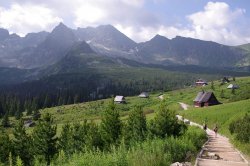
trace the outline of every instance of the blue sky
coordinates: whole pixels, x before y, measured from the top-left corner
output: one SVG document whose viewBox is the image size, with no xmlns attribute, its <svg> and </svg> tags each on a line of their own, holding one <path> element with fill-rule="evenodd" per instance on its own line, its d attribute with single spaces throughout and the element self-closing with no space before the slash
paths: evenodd
<svg viewBox="0 0 250 166">
<path fill-rule="evenodd" d="M 138 42 L 149 40 L 157 34 L 159 34 L 169 38 L 173 38 L 178 35 L 179 36 L 189 37 L 216 42 L 229 45 L 237 45 L 246 43 L 250 43 L 250 0 L 226 0 L 222 1 L 208 0 L 122 0 L 9 0 L 7 1 L 0 1 L 0 27 L 7 29 L 12 33 L 16 33 L 23 36 L 30 32 L 51 31 L 59 22 L 63 22 L 68 26 L 72 28 L 92 26 L 96 26 L 104 24 L 110 24 L 114 26 L 132 39 Z"/>
</svg>

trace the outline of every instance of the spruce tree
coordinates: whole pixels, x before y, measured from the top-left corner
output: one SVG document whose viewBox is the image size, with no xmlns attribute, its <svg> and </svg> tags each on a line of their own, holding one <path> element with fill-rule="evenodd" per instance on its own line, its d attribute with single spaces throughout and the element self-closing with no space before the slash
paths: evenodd
<svg viewBox="0 0 250 166">
<path fill-rule="evenodd" d="M 146 125 L 146 120 L 145 116 L 141 107 L 137 106 L 136 106 L 132 112 L 131 112 L 127 121 L 127 125 L 126 126 L 124 129 L 124 133 L 123 133 L 125 140 L 134 143 L 132 142 L 142 141 L 145 139 L 146 135 L 147 128 Z"/>
<path fill-rule="evenodd" d="M 1 102 L 0 100 L 0 119 L 4 113 L 3 104 Z"/>
<path fill-rule="evenodd" d="M 20 120 L 17 125 L 14 129 L 13 136 L 14 134 L 13 141 L 13 147 L 14 151 L 13 155 L 17 157 L 19 156 L 25 165 L 32 165 L 33 156 L 32 149 L 32 142 L 31 137 L 27 136 L 29 135 L 27 134 L 23 124 L 24 124 L 22 120 Z"/>
<path fill-rule="evenodd" d="M 80 98 L 78 94 L 77 93 L 74 97 L 74 104 L 79 103 L 80 102 Z"/>
<path fill-rule="evenodd" d="M 5 165 L 8 160 L 9 154 L 11 152 L 12 146 L 10 139 L 8 135 L 4 130 L 5 129 L 0 128 L 0 163 L 5 163 Z"/>
<path fill-rule="evenodd" d="M 72 127 L 68 124 L 67 124 L 63 126 L 62 129 L 61 135 L 59 139 L 58 144 L 59 149 L 63 151 L 68 157 L 69 155 L 74 153 L 73 144 L 73 131 Z"/>
<path fill-rule="evenodd" d="M 47 165 L 50 165 L 51 160 L 56 153 L 57 151 L 57 147 L 56 126 L 53 126 L 53 119 L 50 114 L 47 113 L 43 118 L 38 121 L 38 125 L 34 128 L 33 137 L 34 146 L 35 154 L 43 156 L 47 163 Z"/>
<path fill-rule="evenodd" d="M 119 113 L 117 109 L 115 109 L 115 106 L 113 100 L 112 100 L 109 105 L 108 107 L 105 111 L 102 119 L 101 126 L 101 135 L 102 139 L 104 142 L 106 148 L 109 148 L 111 144 L 115 144 L 118 143 L 119 138 L 121 134 L 122 124 Z"/>
<path fill-rule="evenodd" d="M 18 156 L 16 158 L 16 166 L 24 166 L 22 159 Z"/>
<path fill-rule="evenodd" d="M 166 104 L 164 103 L 163 102 L 160 106 L 160 108 L 156 113 L 154 120 L 153 119 L 150 123 L 150 130 L 153 135 L 162 138 L 164 138 L 168 136 L 178 136 L 182 134 L 186 128 L 185 124 L 183 123 L 179 123 L 177 117 L 176 119 L 176 115 L 175 111 L 171 110 L 168 109 Z"/>
<path fill-rule="evenodd" d="M 75 123 L 73 126 L 73 133 L 72 135 L 73 139 L 72 143 L 73 141 L 73 147 L 74 151 L 79 152 L 84 150 L 86 143 L 86 137 L 89 130 L 89 123 L 88 125 L 87 121 L 86 119 L 82 125 L 78 123 Z"/>
<path fill-rule="evenodd" d="M 8 112 L 6 112 L 2 120 L 2 126 L 6 128 L 6 127 L 10 127 L 10 124 Z"/>
<path fill-rule="evenodd" d="M 43 108 L 46 108 L 50 106 L 50 99 L 48 95 L 46 95 L 43 106 Z"/>
<path fill-rule="evenodd" d="M 34 114 L 39 108 L 38 107 L 38 102 L 37 98 L 34 98 L 32 102 L 31 108 Z"/>
<path fill-rule="evenodd" d="M 22 110 L 21 109 L 17 109 L 15 113 L 15 117 L 18 121 L 22 116 Z M 17 107 L 20 108 L 20 105 Z"/>
<path fill-rule="evenodd" d="M 26 115 L 31 115 L 32 113 L 32 102 L 30 100 L 26 100 L 24 104 L 24 108 L 26 112 Z"/>
<path fill-rule="evenodd" d="M 90 127 L 87 134 L 86 141 L 86 147 L 90 150 L 97 149 L 97 148 L 101 150 L 103 150 L 103 144 L 104 144 L 101 138 L 100 128 L 96 123 L 92 122 L 91 122 L 89 126 L 90 126 Z"/>
<path fill-rule="evenodd" d="M 214 83 L 212 80 L 211 85 L 211 89 L 214 90 L 215 90 Z"/>
<path fill-rule="evenodd" d="M 71 96 L 69 96 L 67 101 L 67 105 L 72 104 L 72 100 Z"/>
</svg>

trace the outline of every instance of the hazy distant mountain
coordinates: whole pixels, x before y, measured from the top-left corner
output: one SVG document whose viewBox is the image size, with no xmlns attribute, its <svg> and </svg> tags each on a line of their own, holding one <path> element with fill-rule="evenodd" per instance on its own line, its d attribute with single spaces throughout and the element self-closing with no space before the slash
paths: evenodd
<svg viewBox="0 0 250 166">
<path fill-rule="evenodd" d="M 46 32 L 32 33 L 28 34 L 24 37 L 21 37 L 15 34 L 10 35 L 8 31 L 4 29 L 0 29 L 0 67 L 12 67 L 25 68 L 27 69 L 40 67 L 45 68 L 48 66 L 55 64 L 64 58 L 70 49 L 83 40 L 88 44 L 98 57 L 111 57 L 115 60 L 120 59 L 135 63 L 155 64 L 164 65 L 195 65 L 207 67 L 233 67 L 238 66 L 242 67 L 250 65 L 250 53 L 248 45 L 245 46 L 233 47 L 223 45 L 213 42 L 181 37 L 177 37 L 170 40 L 165 37 L 158 35 L 148 41 L 140 43 L 136 43 L 111 25 L 103 25 L 95 28 L 91 27 L 84 28 L 80 28 L 73 30 L 61 23 L 55 27 L 51 33 Z"/>
<path fill-rule="evenodd" d="M 238 48 L 239 48 L 243 49 L 245 53 L 247 56 L 244 58 L 239 62 L 238 63 L 237 65 L 242 67 L 243 68 L 249 69 L 248 70 L 249 72 L 250 66 L 250 43 L 249 43 L 247 44 L 246 44 L 238 46 Z"/>
<path fill-rule="evenodd" d="M 27 50 L 21 50 L 23 51 L 19 59 L 24 68 L 30 68 L 47 66 L 55 63 L 61 59 L 63 57 L 64 57 L 69 48 L 72 47 L 73 43 L 77 41 L 77 40 L 74 34 L 71 29 L 65 26 L 64 24 L 60 23 L 59 25 L 55 27 L 51 33 L 47 35 L 46 39 L 35 48 L 31 50 L 32 51 L 28 54 L 27 55 Z"/>
<path fill-rule="evenodd" d="M 137 44 L 132 40 L 112 26 L 110 25 L 102 25 L 95 28 L 91 27 L 83 28 L 79 28 L 75 30 L 75 34 L 80 40 L 84 40 L 89 44 L 90 44 L 93 49 L 98 53 L 103 54 L 110 56 L 126 56 L 133 55 L 131 51 Z"/>
<path fill-rule="evenodd" d="M 41 74 L 45 76 L 58 74 L 63 73 L 84 73 L 88 71 L 92 72 L 90 73 L 95 73 L 95 71 L 100 70 L 105 70 L 122 67 L 135 67 L 142 66 L 144 65 L 133 61 L 122 58 L 117 58 L 106 56 L 105 56 L 98 54 L 94 51 L 92 49 L 85 41 L 82 41 L 75 44 L 60 61 L 50 66 L 46 69 L 43 71 L 41 71 Z"/>
<path fill-rule="evenodd" d="M 139 44 L 137 54 L 142 57 L 145 61 L 149 63 L 164 64 L 172 64 L 193 65 L 197 65 L 209 67 L 224 67 L 235 66 L 240 60 L 246 56 L 241 49 L 223 45 L 214 42 L 204 41 L 196 39 L 180 37 L 178 36 L 170 40 L 157 34 L 154 38 L 147 42 Z"/>
<path fill-rule="evenodd" d="M 8 30 L 0 28 L 0 41 L 2 41 L 9 37 L 9 33 Z"/>
<path fill-rule="evenodd" d="M 22 41 L 23 47 L 36 47 L 44 41 L 49 34 L 48 32 L 42 31 L 43 32 L 33 33 L 28 33 L 23 39 L 22 37 Z"/>
<path fill-rule="evenodd" d="M 33 54 L 33 49 L 42 42 L 43 42 L 48 34 L 48 32 L 30 33 L 25 36 L 26 37 L 21 37 L 16 34 L 11 34 L 10 36 L 8 31 L 2 29 L 0 32 L 1 34 L 2 38 L 0 40 L 0 66 L 11 67 L 21 67 L 22 65 L 20 60 L 22 56 L 23 53 L 28 56 L 28 55 Z M 1 32 L 5 32 L 3 33 L 2 34 Z"/>
</svg>

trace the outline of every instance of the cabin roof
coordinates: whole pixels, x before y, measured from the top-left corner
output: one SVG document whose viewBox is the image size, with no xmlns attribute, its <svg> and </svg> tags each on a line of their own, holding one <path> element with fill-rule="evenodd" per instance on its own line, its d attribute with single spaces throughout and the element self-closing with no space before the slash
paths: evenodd
<svg viewBox="0 0 250 166">
<path fill-rule="evenodd" d="M 149 95 L 149 93 L 145 92 L 143 92 L 138 96 L 141 97 L 145 97 L 143 96 L 148 97 Z"/>
<path fill-rule="evenodd" d="M 199 102 L 199 103 L 203 102 L 207 102 L 213 94 L 213 92 L 199 92 L 194 100 L 195 102 Z"/>
<path fill-rule="evenodd" d="M 239 88 L 239 86 L 234 84 L 231 84 L 226 88 L 231 89 L 235 89 Z"/>
<path fill-rule="evenodd" d="M 120 102 L 118 101 L 124 101 L 125 100 L 124 96 L 116 96 L 114 99 L 114 101 Z"/>
</svg>

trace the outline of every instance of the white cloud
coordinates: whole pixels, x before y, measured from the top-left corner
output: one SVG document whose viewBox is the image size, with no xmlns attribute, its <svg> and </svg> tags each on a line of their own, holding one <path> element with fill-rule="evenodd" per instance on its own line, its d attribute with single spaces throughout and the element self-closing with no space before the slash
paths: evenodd
<svg viewBox="0 0 250 166">
<path fill-rule="evenodd" d="M 196 38 L 204 40 L 210 40 L 224 44 L 235 45 L 250 42 L 250 32 L 248 27 L 250 26 L 250 20 L 244 17 L 246 12 L 244 9 L 232 9 L 226 2 L 208 2 L 202 10 L 186 16 L 187 25 L 185 25 L 177 19 L 174 25 L 165 24 L 167 18 L 157 12 L 163 12 L 164 11 L 149 10 L 148 2 L 152 2 L 152 4 L 160 4 L 166 0 L 162 0 L 92 0 L 61 0 L 58 4 L 58 0 L 9 0 L 13 4 L 8 8 L 0 8 L 0 26 L 8 29 L 13 32 L 21 34 L 25 34 L 29 32 L 35 32 L 43 30 L 50 31 L 58 22 L 62 21 L 71 28 L 93 26 L 104 24 L 111 24 L 129 37 L 138 42 L 149 40 L 157 34 L 163 35 L 169 38 L 172 38 L 178 35 L 180 36 Z"/>
<path fill-rule="evenodd" d="M 244 15 L 245 11 L 246 10 L 242 9 L 231 10 L 229 5 L 223 2 L 208 2 L 203 11 L 198 12 L 190 15 L 188 16 L 187 17 L 191 23 L 191 26 L 190 31 L 194 31 L 188 35 L 186 36 L 188 36 L 205 40 L 210 40 L 226 44 L 236 44 L 243 43 L 247 42 L 247 40 L 244 36 L 239 33 L 240 29 L 244 28 L 242 24 L 237 26 L 238 22 L 237 19 L 242 18 Z"/>
<path fill-rule="evenodd" d="M 224 44 L 231 45 L 237 45 L 246 43 L 250 42 L 250 31 L 246 30 L 250 25 L 245 17 L 244 18 L 245 10 L 243 9 L 239 9 L 231 10 L 229 4 L 222 2 L 208 2 L 203 11 L 200 11 L 187 16 L 189 22 L 189 26 L 167 26 L 161 25 L 154 29 L 155 32 L 161 35 L 163 35 L 169 38 L 172 38 L 178 35 L 179 36 L 190 37 L 209 41 L 213 41 Z"/>
<path fill-rule="evenodd" d="M 244 22 L 247 22 L 244 17 L 245 11 L 244 9 L 238 9 L 232 10 L 228 4 L 223 2 L 208 2 L 202 11 L 197 12 L 186 16 L 189 25 L 184 26 L 178 23 L 172 26 L 161 24 L 156 21 L 156 23 L 152 23 L 149 21 L 146 25 L 141 22 L 142 18 L 131 11 L 125 16 L 131 20 L 127 22 L 125 17 L 123 21 L 118 22 L 114 21 L 113 23 L 117 29 L 124 33 L 129 37 L 138 42 L 149 40 L 157 34 L 165 36 L 169 38 L 173 38 L 178 35 L 179 36 L 189 37 L 196 38 L 209 41 L 213 41 L 224 44 L 232 45 L 236 45 L 245 43 L 250 42 L 249 35 L 250 37 L 250 31 L 242 30 L 243 29 L 247 29 L 248 25 Z M 152 21 L 154 17 L 149 13 L 149 15 L 143 13 L 149 17 L 152 16 Z M 134 18 L 128 16 L 132 13 Z M 147 21 L 143 21 L 144 23 Z"/>
<path fill-rule="evenodd" d="M 55 15 L 51 10 L 45 7 L 41 6 L 37 6 L 26 4 L 27 5 L 12 4 L 10 8 L 11 9 L 8 9 L 0 8 L 0 26 L 18 34 L 23 35 L 30 32 L 35 32 L 45 30 L 49 30 L 55 26 L 57 24 L 63 20 Z"/>
<path fill-rule="evenodd" d="M 189 15 L 188 18 L 193 24 L 194 28 L 199 27 L 207 29 L 216 28 L 223 28 L 227 26 L 235 19 L 239 16 L 241 16 L 244 12 L 244 10 L 242 9 L 238 9 L 234 11 L 231 11 L 229 5 L 223 2 L 208 2 L 204 9 L 204 11 L 202 11 Z"/>
<path fill-rule="evenodd" d="M 106 11 L 101 9 L 102 8 L 95 7 L 94 5 L 90 4 L 85 4 L 81 6 L 75 11 L 76 20 L 74 22 L 75 25 L 79 27 L 83 25 L 93 26 L 94 25 L 98 25 L 103 18 L 106 17 Z"/>
</svg>

